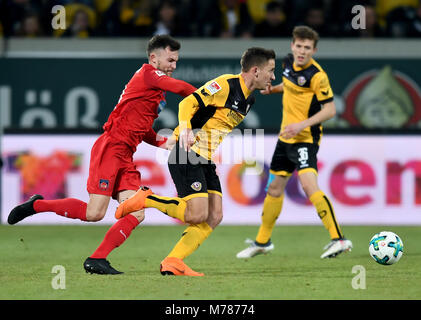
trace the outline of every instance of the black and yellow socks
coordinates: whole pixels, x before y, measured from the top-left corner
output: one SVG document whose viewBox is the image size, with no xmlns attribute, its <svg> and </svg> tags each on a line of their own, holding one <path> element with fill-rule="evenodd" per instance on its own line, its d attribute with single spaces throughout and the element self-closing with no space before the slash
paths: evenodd
<svg viewBox="0 0 421 320">
<path fill-rule="evenodd" d="M 157 209 L 171 217 L 176 218 L 183 222 L 185 222 L 184 216 L 187 205 L 186 201 L 180 198 L 176 197 L 168 197 L 160 196 L 153 194 L 155 195 L 150 195 L 146 198 L 145 203 L 145 207 L 148 208 L 152 207 Z"/>
<path fill-rule="evenodd" d="M 203 243 L 213 230 L 206 222 L 201 222 L 203 223 L 189 225 L 185 230 L 181 238 L 174 247 L 168 256 L 169 257 L 173 257 L 183 259 L 191 254 Z M 176 218 L 185 223 L 185 213 L 187 205 L 186 201 L 177 197 L 170 198 L 170 197 L 159 196 L 154 194 L 147 197 L 145 201 L 145 207 L 149 208 L 152 207 L 157 209 L 171 217 Z"/>
<path fill-rule="evenodd" d="M 201 222 L 203 223 L 188 226 L 183 233 L 182 237 L 177 243 L 167 257 L 173 257 L 181 259 L 185 258 L 194 252 L 207 238 L 211 234 L 213 230 L 206 222 Z"/>
<path fill-rule="evenodd" d="M 332 204 L 331 203 L 328 198 L 323 192 L 319 190 L 311 195 L 309 199 L 312 203 L 316 209 L 319 216 L 330 235 L 331 239 L 343 238 L 343 235 L 337 222 L 336 219 Z"/>
<path fill-rule="evenodd" d="M 284 195 L 277 197 L 273 197 L 267 194 L 264 202 L 262 215 L 261 219 L 262 223 L 261 224 L 256 238 L 256 242 L 260 244 L 266 244 L 270 240 L 273 229 L 275 225 L 277 219 L 282 209 Z"/>
</svg>

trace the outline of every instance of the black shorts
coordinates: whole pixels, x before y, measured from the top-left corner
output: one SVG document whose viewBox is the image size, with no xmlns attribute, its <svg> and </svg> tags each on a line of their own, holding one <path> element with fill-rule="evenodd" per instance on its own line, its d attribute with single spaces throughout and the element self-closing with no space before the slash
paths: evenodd
<svg viewBox="0 0 421 320">
<path fill-rule="evenodd" d="M 168 163 L 169 170 L 177 191 L 179 197 L 187 200 L 194 197 L 207 197 L 209 193 L 214 193 L 222 196 L 222 191 L 220 181 L 218 176 L 216 173 L 216 165 L 211 161 L 206 159 L 191 151 L 187 154 L 182 147 L 180 149 L 178 142 L 173 148 L 169 156 Z"/>
<path fill-rule="evenodd" d="M 269 172 L 275 175 L 290 176 L 294 171 L 311 170 L 317 174 L 318 170 L 317 165 L 317 153 L 320 147 L 316 144 L 306 143 L 299 143 L 289 144 L 278 140 L 272 159 Z"/>
</svg>

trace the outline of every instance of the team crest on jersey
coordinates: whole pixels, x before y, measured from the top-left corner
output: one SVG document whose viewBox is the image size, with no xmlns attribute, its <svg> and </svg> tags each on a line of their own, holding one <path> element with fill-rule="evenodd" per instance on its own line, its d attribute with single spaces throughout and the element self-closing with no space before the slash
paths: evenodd
<svg viewBox="0 0 421 320">
<path fill-rule="evenodd" d="M 306 82 L 306 80 L 304 76 L 299 76 L 297 79 L 297 81 L 298 85 L 303 86 Z"/>
<path fill-rule="evenodd" d="M 109 185 L 109 181 L 105 179 L 100 179 L 99 184 L 99 188 L 104 191 L 106 191 L 107 190 Z"/>
<path fill-rule="evenodd" d="M 164 76 L 165 74 L 163 71 L 157 70 L 154 72 L 159 76 Z"/>
<path fill-rule="evenodd" d="M 206 88 L 208 89 L 211 94 L 212 95 L 221 90 L 221 86 L 215 81 L 213 81 L 213 82 L 209 84 Z"/>
<path fill-rule="evenodd" d="M 202 187 L 202 184 L 199 182 L 195 182 L 191 184 L 192 189 L 196 191 L 200 191 Z"/>
</svg>

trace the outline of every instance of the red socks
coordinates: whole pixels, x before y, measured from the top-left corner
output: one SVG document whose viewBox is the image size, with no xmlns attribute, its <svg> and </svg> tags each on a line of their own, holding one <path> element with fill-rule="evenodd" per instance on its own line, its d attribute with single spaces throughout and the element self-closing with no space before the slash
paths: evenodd
<svg viewBox="0 0 421 320">
<path fill-rule="evenodd" d="M 139 223 L 138 219 L 134 215 L 129 214 L 116 222 L 107 232 L 102 242 L 95 252 L 89 258 L 101 258 L 105 259 L 111 251 L 118 247 L 128 238 L 132 231 Z"/>
<path fill-rule="evenodd" d="M 132 231 L 139 223 L 138 219 L 133 215 L 129 214 L 115 223 L 107 232 L 101 244 L 90 258 L 106 258 L 111 251 L 121 245 L 130 235 Z M 54 212 L 64 217 L 86 221 L 86 215 L 87 203 L 77 199 L 71 198 L 65 198 L 67 199 L 51 200 L 39 200 L 35 201 L 33 207 L 36 212 Z"/>
<path fill-rule="evenodd" d="M 87 203 L 77 199 L 71 198 L 64 198 L 66 199 L 50 200 L 36 200 L 33 205 L 34 209 L 37 213 L 42 212 L 54 212 L 58 215 L 73 219 L 78 219 L 83 221 L 87 221 L 86 216 Z"/>
</svg>

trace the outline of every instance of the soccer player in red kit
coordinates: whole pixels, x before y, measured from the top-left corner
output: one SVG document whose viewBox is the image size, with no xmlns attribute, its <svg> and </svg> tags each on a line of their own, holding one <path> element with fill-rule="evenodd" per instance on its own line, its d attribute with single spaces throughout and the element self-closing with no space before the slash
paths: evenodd
<svg viewBox="0 0 421 320">
<path fill-rule="evenodd" d="M 185 97 L 194 92 L 196 88 L 181 80 L 174 79 L 170 76 L 176 68 L 180 43 L 168 35 L 156 35 L 149 41 L 147 50 L 148 60 L 134 75 L 124 89 L 116 106 L 103 126 L 104 132 L 96 141 L 91 151 L 91 155 L 87 190 L 89 194 L 89 203 L 73 198 L 53 200 L 44 200 L 41 195 L 34 195 L 26 202 L 14 208 L 10 213 L 8 219 L 8 224 L 15 224 L 27 217 L 42 212 L 53 212 L 67 218 L 93 222 L 101 220 L 105 216 L 111 196 L 120 203 L 135 194 L 141 184 L 141 176 L 133 162 L 133 155 L 137 147 L 142 141 L 161 148 L 167 148 L 171 144 L 169 140 L 156 134 L 152 127 L 154 121 L 165 104 L 165 93 L 169 91 Z M 103 242 L 94 254 L 86 260 L 84 265 L 87 272 L 112 274 L 121 273 L 111 267 L 105 258 L 109 252 L 123 243 L 134 229 L 144 218 L 144 210 L 140 210 L 129 215 L 115 223 L 107 233 Z"/>
</svg>

